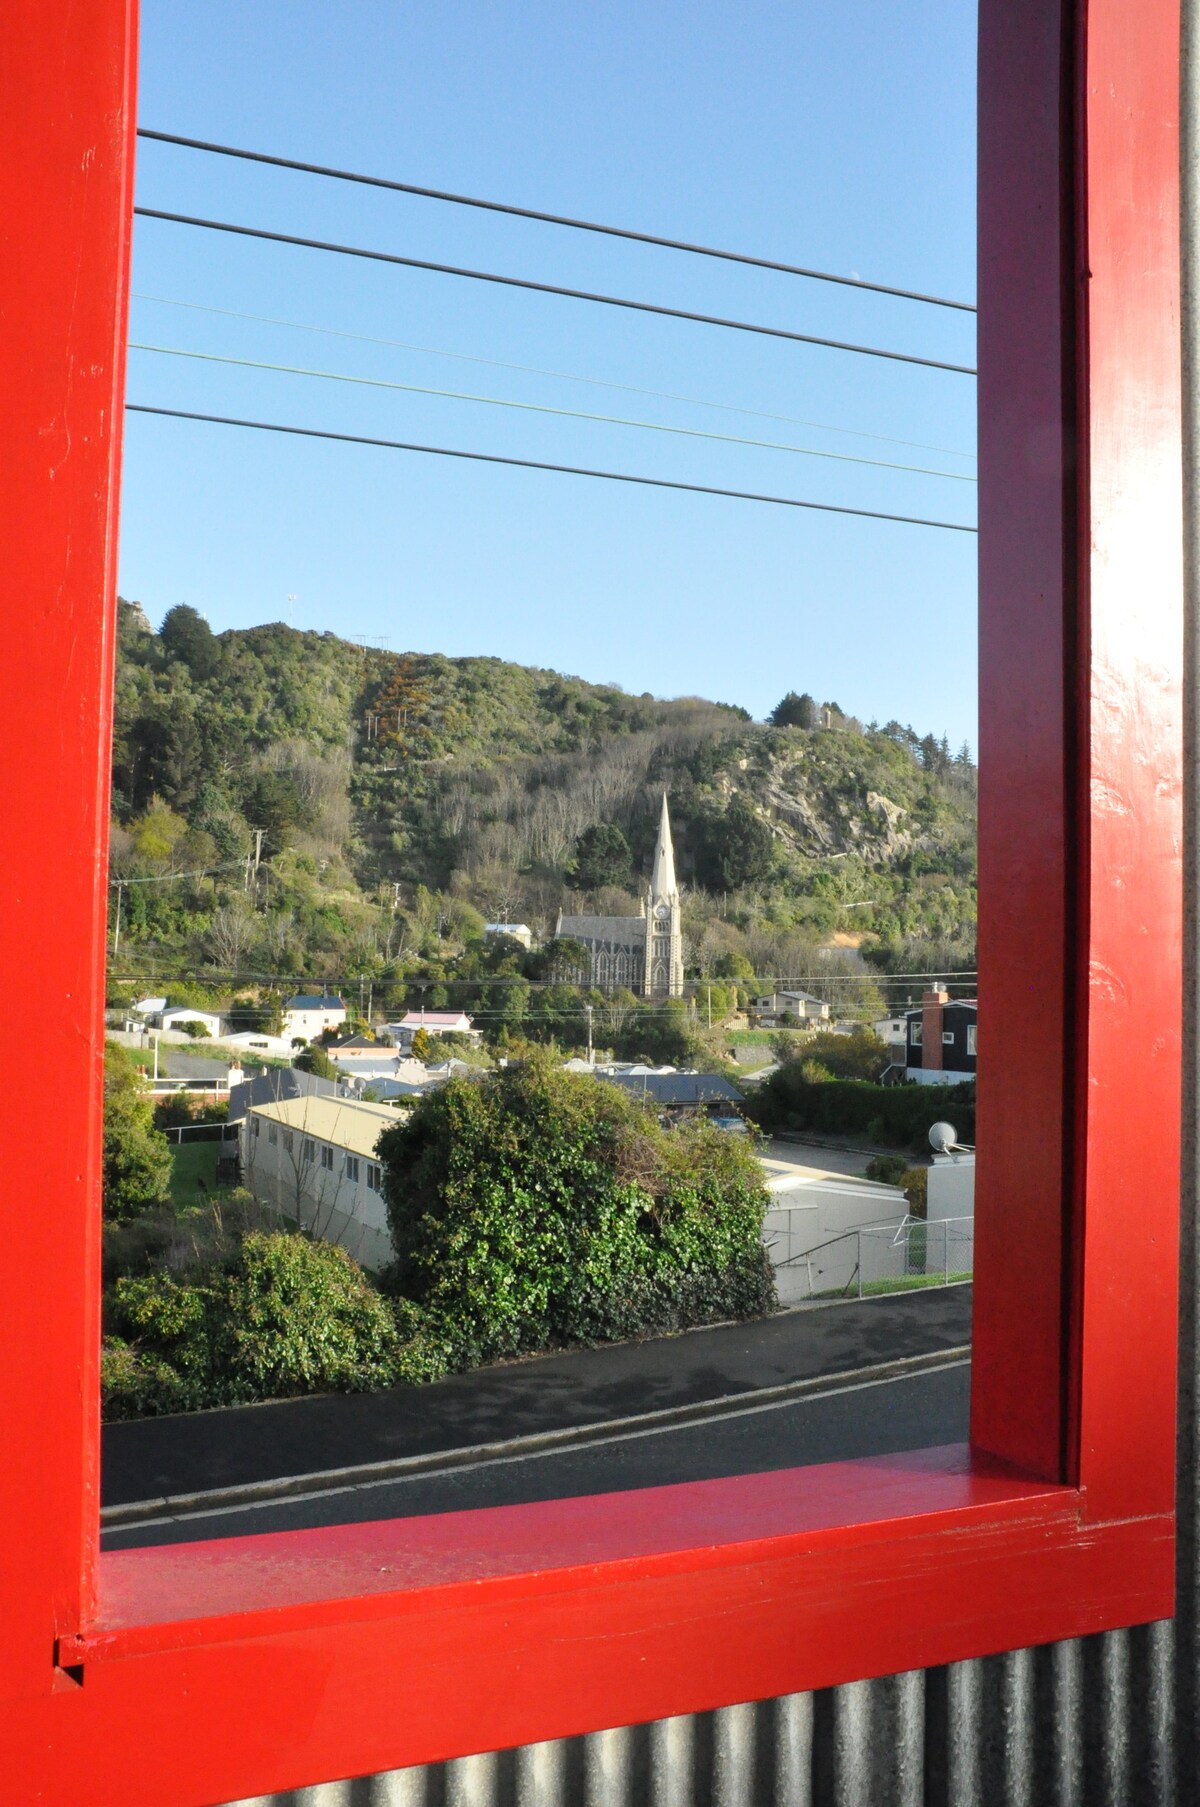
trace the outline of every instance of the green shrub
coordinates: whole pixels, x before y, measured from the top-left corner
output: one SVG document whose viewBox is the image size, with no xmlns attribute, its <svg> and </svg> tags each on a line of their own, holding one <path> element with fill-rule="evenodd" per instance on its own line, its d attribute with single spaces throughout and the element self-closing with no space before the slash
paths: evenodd
<svg viewBox="0 0 1200 1807">
<path fill-rule="evenodd" d="M 105 1050 L 103 1118 L 103 1201 L 105 1217 L 112 1221 L 127 1220 L 166 1201 L 168 1195 L 171 1158 L 168 1141 L 155 1126 L 151 1100 L 144 1094 L 134 1065 L 124 1049 L 109 1040 Z"/>
<path fill-rule="evenodd" d="M 872 1158 L 868 1163 L 865 1170 L 865 1177 L 869 1180 L 879 1183 L 895 1186 L 899 1185 L 908 1169 L 908 1164 L 903 1156 L 896 1154 L 883 1154 Z"/>
<path fill-rule="evenodd" d="M 748 1139 L 729 1136 L 701 1119 L 667 1130 L 641 1101 L 589 1076 L 566 1074 L 539 1051 L 521 1065 L 475 1080 L 455 1080 L 420 1100 L 407 1122 L 385 1130 L 378 1145 L 396 1261 L 385 1282 L 424 1313 L 422 1336 L 444 1349 L 452 1366 L 571 1343 L 600 1341 L 761 1313 L 776 1305 L 773 1277 L 760 1239 L 766 1192 Z"/>
<path fill-rule="evenodd" d="M 105 1416 L 124 1417 L 289 1396 L 319 1390 L 361 1390 L 390 1384 L 404 1353 L 393 1310 L 343 1248 L 292 1234 L 250 1231 L 224 1261 L 218 1260 L 189 1280 L 162 1273 L 118 1278 L 109 1297 L 110 1336 L 102 1376 Z M 417 1350 L 406 1357 L 414 1377 L 427 1378 L 437 1368 L 432 1354 Z"/>
</svg>

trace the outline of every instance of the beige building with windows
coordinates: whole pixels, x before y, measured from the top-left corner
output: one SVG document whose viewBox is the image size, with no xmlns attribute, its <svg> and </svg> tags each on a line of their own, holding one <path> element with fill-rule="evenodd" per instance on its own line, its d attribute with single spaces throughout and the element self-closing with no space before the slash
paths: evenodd
<svg viewBox="0 0 1200 1807">
<path fill-rule="evenodd" d="M 676 877 L 667 795 L 664 791 L 658 837 L 650 880 L 638 914 L 630 917 L 605 917 L 596 915 L 558 916 L 556 937 L 577 940 L 589 951 L 591 984 L 606 993 L 624 987 L 643 997 L 682 997 L 684 984 L 681 903 Z"/>
<path fill-rule="evenodd" d="M 382 1171 L 375 1152 L 380 1133 L 402 1120 L 402 1113 L 392 1106 L 320 1095 L 306 1095 L 249 1107 L 241 1130 L 241 1154 L 244 1182 L 259 1204 L 324 1240 L 338 1242 L 364 1267 L 376 1272 L 392 1259 L 393 1252 L 382 1189 Z"/>
</svg>

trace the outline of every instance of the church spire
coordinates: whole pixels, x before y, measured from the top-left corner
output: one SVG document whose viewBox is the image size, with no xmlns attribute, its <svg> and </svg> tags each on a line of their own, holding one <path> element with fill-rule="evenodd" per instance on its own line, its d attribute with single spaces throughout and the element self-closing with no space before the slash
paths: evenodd
<svg viewBox="0 0 1200 1807">
<path fill-rule="evenodd" d="M 659 833 L 655 852 L 651 882 L 651 895 L 656 900 L 677 897 L 677 887 L 673 847 L 666 789 L 663 794 Z"/>
</svg>

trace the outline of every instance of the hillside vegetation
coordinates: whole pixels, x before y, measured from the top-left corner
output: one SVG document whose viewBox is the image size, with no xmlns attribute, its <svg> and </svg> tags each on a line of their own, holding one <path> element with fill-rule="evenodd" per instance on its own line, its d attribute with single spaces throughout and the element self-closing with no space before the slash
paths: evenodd
<svg viewBox="0 0 1200 1807">
<path fill-rule="evenodd" d="M 770 723 L 754 723 L 741 708 L 697 699 L 662 700 L 494 659 L 391 654 L 277 624 L 215 635 L 191 608 L 173 608 L 155 634 L 137 604 L 120 604 L 113 783 L 113 876 L 123 881 L 119 981 L 153 976 L 184 996 L 238 992 L 261 1008 L 299 979 L 366 988 L 376 1004 L 475 1002 L 495 1022 L 526 1032 L 551 991 L 578 994 L 578 958 L 480 944 L 484 920 L 526 921 L 545 939 L 560 908 L 627 911 L 648 867 L 662 788 L 669 788 L 684 906 L 688 979 L 737 986 L 789 974 L 890 969 L 969 966 L 975 953 L 975 771 L 968 755 L 896 722 L 864 725 L 831 705 L 788 694 Z M 578 1012 L 565 994 L 553 1032 L 570 1042 Z M 719 1012 L 733 1001 L 728 989 L 707 999 Z"/>
</svg>

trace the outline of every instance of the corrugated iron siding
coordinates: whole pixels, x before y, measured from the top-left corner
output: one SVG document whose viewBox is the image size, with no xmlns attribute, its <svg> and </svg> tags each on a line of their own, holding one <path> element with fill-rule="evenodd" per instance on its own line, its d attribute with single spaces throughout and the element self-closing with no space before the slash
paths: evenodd
<svg viewBox="0 0 1200 1807">
<path fill-rule="evenodd" d="M 1195 1045 L 1197 978 L 1194 956 L 1188 976 L 1189 1043 L 1185 1073 L 1185 1184 L 1181 1298 L 1179 1560 L 1178 1612 L 1175 1621 L 848 1686 L 383 1775 L 318 1785 L 241 1807 L 1192 1807 L 1200 1802 L 1200 1576 L 1197 1565 L 1197 1220 L 1194 1206 L 1200 1097 Z M 1200 595 L 1200 460 L 1196 452 L 1200 405 L 1200 166 L 1200 81 L 1197 76 L 1200 0 L 1184 0 L 1184 103 L 1185 395 L 1189 411 L 1186 516 L 1193 601 L 1189 670 L 1200 667 L 1194 603 Z M 1194 685 L 1189 710 L 1192 836 L 1188 854 L 1189 946 L 1198 948 L 1200 722 Z"/>
</svg>

